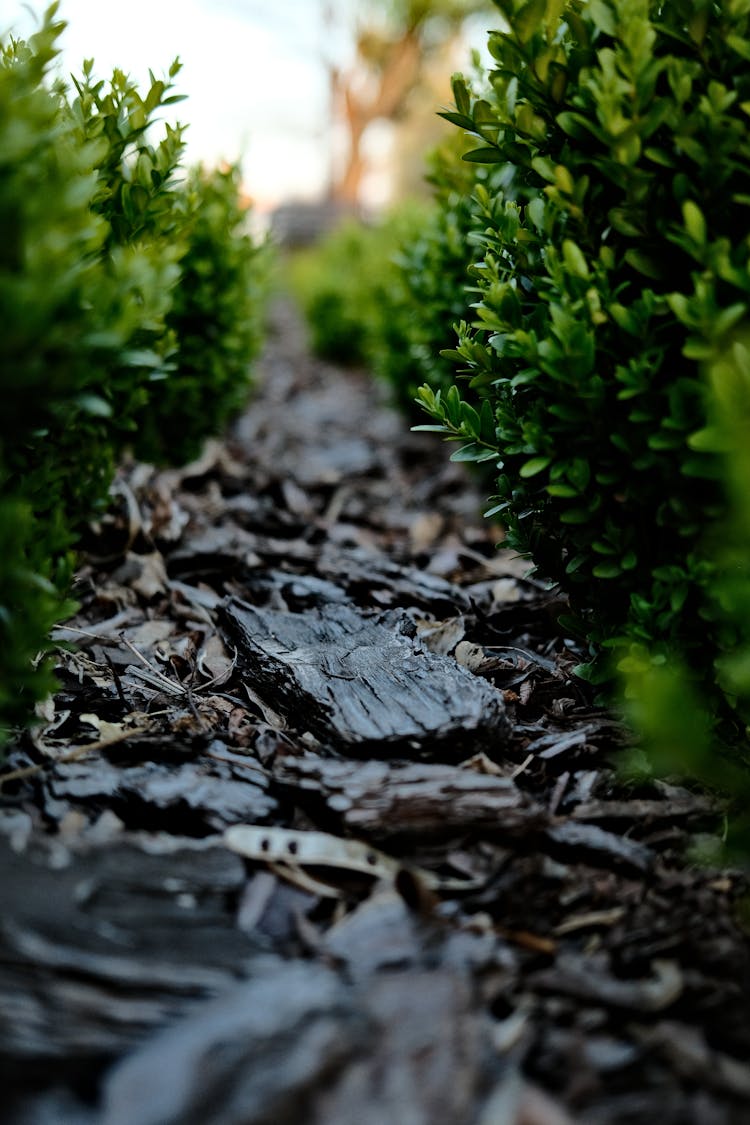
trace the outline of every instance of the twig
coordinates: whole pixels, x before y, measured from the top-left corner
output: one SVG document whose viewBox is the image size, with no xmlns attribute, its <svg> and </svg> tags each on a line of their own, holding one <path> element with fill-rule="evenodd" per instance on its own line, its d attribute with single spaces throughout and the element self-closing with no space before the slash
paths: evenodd
<svg viewBox="0 0 750 1125">
<path fill-rule="evenodd" d="M 170 693 L 182 695 L 186 694 L 187 690 L 184 685 L 173 680 L 167 677 L 153 667 L 142 653 L 121 633 L 119 638 L 122 642 L 145 667 L 151 675 L 161 682 Z"/>
<path fill-rule="evenodd" d="M 116 689 L 119 698 L 123 706 L 127 709 L 128 705 L 119 675 L 115 668 L 112 660 L 108 653 L 105 653 L 104 656 L 111 673 Z"/>
</svg>

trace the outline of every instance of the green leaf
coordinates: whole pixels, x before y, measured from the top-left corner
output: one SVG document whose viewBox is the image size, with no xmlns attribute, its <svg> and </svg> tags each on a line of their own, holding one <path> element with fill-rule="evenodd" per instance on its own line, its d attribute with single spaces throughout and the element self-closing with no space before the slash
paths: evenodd
<svg viewBox="0 0 750 1125">
<path fill-rule="evenodd" d="M 691 238 L 697 243 L 701 245 L 705 244 L 707 233 L 706 221 L 700 208 L 691 200 L 685 200 L 682 206 L 682 211 L 686 229 Z"/>
<path fill-rule="evenodd" d="M 602 32 L 609 36 L 614 37 L 616 34 L 616 29 L 615 16 L 611 6 L 603 0 L 589 0 L 587 7 L 591 17 L 597 28 Z"/>
<path fill-rule="evenodd" d="M 496 440 L 496 425 L 494 412 L 490 403 L 489 399 L 485 398 L 482 402 L 480 413 L 480 425 L 479 430 L 481 439 L 488 444 L 494 444 Z"/>
<path fill-rule="evenodd" d="M 462 429 L 468 434 L 479 437 L 481 429 L 480 417 L 476 409 L 470 404 L 462 400 L 460 413 Z"/>
<path fill-rule="evenodd" d="M 458 74 L 453 74 L 451 81 L 452 91 L 458 111 L 461 115 L 468 117 L 471 110 L 471 100 L 466 81 L 462 75 Z M 473 129 L 473 120 L 471 126 Z"/>
<path fill-rule="evenodd" d="M 112 416 L 112 408 L 110 404 L 100 396 L 93 394 L 80 394 L 75 400 L 77 404 L 83 412 L 89 415 L 102 418 L 108 418 Z"/>
<path fill-rule="evenodd" d="M 564 261 L 569 273 L 575 276 L 585 280 L 590 277 L 590 272 L 584 256 L 580 248 L 575 242 L 570 239 L 564 239 L 562 245 Z"/>
<path fill-rule="evenodd" d="M 638 272 L 649 278 L 660 281 L 663 277 L 663 270 L 657 261 L 651 256 L 633 247 L 627 250 L 625 254 L 625 260 L 630 265 Z"/>
<path fill-rule="evenodd" d="M 541 472 L 550 465 L 553 459 L 548 456 L 539 456 L 526 461 L 519 471 L 519 475 L 523 478 L 530 478 Z"/>
<path fill-rule="evenodd" d="M 447 418 L 453 427 L 457 429 L 460 425 L 461 419 L 461 402 L 460 393 L 455 384 L 450 386 L 444 400 Z"/>
<path fill-rule="evenodd" d="M 545 214 L 545 207 L 544 200 L 540 197 L 536 197 L 529 202 L 526 206 L 526 214 L 540 233 L 544 230 Z"/>
<path fill-rule="evenodd" d="M 468 131 L 473 132 L 475 128 L 474 120 L 468 115 L 457 112 L 442 110 L 437 115 L 441 117 L 453 124 Z"/>
<path fill-rule="evenodd" d="M 729 453 L 731 448 L 731 442 L 725 426 L 713 426 L 706 427 L 690 435 L 687 440 L 689 447 L 697 452 L 718 453 Z"/>
<path fill-rule="evenodd" d="M 570 560 L 566 567 L 566 574 L 575 574 L 588 560 L 588 555 L 581 553 L 579 553 Z"/>
<path fill-rule="evenodd" d="M 546 14 L 547 0 L 529 0 L 521 7 L 516 9 L 511 22 L 512 32 L 522 44 L 527 43 L 539 28 Z"/>
<path fill-rule="evenodd" d="M 561 483 L 547 485 L 546 490 L 550 496 L 567 499 L 574 498 L 579 495 L 578 490 L 572 486 Z"/>
<path fill-rule="evenodd" d="M 482 450 L 473 441 L 455 451 L 449 459 L 454 462 L 474 462 L 484 459 Z"/>
<path fill-rule="evenodd" d="M 471 150 L 463 154 L 462 159 L 470 163 L 489 164 L 502 163 L 506 158 L 498 147 L 483 147 Z"/>
<path fill-rule="evenodd" d="M 592 568 L 592 573 L 595 577 L 603 579 L 611 579 L 619 577 L 622 573 L 622 569 L 618 564 L 612 563 L 606 564 L 599 564 Z"/>
</svg>

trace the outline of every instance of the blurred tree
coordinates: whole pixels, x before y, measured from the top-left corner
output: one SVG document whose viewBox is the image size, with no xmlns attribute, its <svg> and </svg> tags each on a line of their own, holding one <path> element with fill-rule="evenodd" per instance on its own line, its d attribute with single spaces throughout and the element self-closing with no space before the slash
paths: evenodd
<svg viewBox="0 0 750 1125">
<path fill-rule="evenodd" d="M 345 126 L 348 145 L 343 167 L 333 175 L 331 198 L 345 205 L 357 205 L 366 168 L 363 140 L 368 129 L 376 121 L 396 122 L 404 115 L 408 100 L 423 84 L 431 59 L 458 40 L 469 16 L 494 9 L 489 0 L 382 0 L 362 6 L 363 12 L 357 18 L 355 33 L 355 58 L 349 67 L 328 61 L 334 117 Z M 336 4 L 330 0 L 323 5 L 326 25 L 332 25 L 336 15 Z"/>
</svg>

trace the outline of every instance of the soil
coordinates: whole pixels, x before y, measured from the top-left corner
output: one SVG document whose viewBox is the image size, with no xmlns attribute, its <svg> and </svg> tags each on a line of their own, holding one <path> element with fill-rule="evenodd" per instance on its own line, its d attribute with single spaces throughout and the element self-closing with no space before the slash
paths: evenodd
<svg viewBox="0 0 750 1125">
<path fill-rule="evenodd" d="M 179 471 L 127 463 L 117 476 L 110 513 L 91 532 L 78 580 L 79 613 L 57 632 L 60 691 L 10 751 L 0 789 L 0 1120 L 17 1125 L 511 1125 L 738 1124 L 750 1120 L 750 888 L 746 871 L 714 867 L 706 860 L 723 829 L 723 810 L 715 799 L 672 779 L 625 783 L 614 767 L 630 736 L 617 715 L 600 708 L 574 670 L 586 654 L 556 625 L 560 599 L 497 543 L 501 532 L 481 517 L 484 491 L 431 435 L 414 434 L 367 376 L 313 360 L 295 310 L 281 300 L 275 305 L 257 395 L 225 441 L 209 443 L 201 460 Z"/>
</svg>

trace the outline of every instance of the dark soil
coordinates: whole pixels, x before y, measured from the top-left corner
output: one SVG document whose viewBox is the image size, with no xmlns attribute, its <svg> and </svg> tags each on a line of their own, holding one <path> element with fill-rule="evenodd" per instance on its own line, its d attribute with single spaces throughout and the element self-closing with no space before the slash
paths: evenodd
<svg viewBox="0 0 750 1125">
<path fill-rule="evenodd" d="M 211 443 L 200 461 L 178 472 L 123 466 L 109 515 L 92 531 L 78 585 L 81 611 L 58 635 L 60 691 L 6 761 L 0 800 L 0 1120 L 17 1125 L 622 1125 L 731 1125 L 750 1120 L 750 890 L 746 874 L 701 863 L 723 829 L 722 809 L 708 796 L 662 780 L 627 786 L 612 769 L 628 735 L 616 716 L 597 707 L 573 670 L 584 654 L 556 626 L 559 601 L 520 561 L 494 547 L 500 532 L 481 519 L 482 491 L 429 435 L 414 435 L 367 378 L 312 361 L 294 311 L 281 302 L 275 309 L 257 397 L 225 443 Z"/>
</svg>

